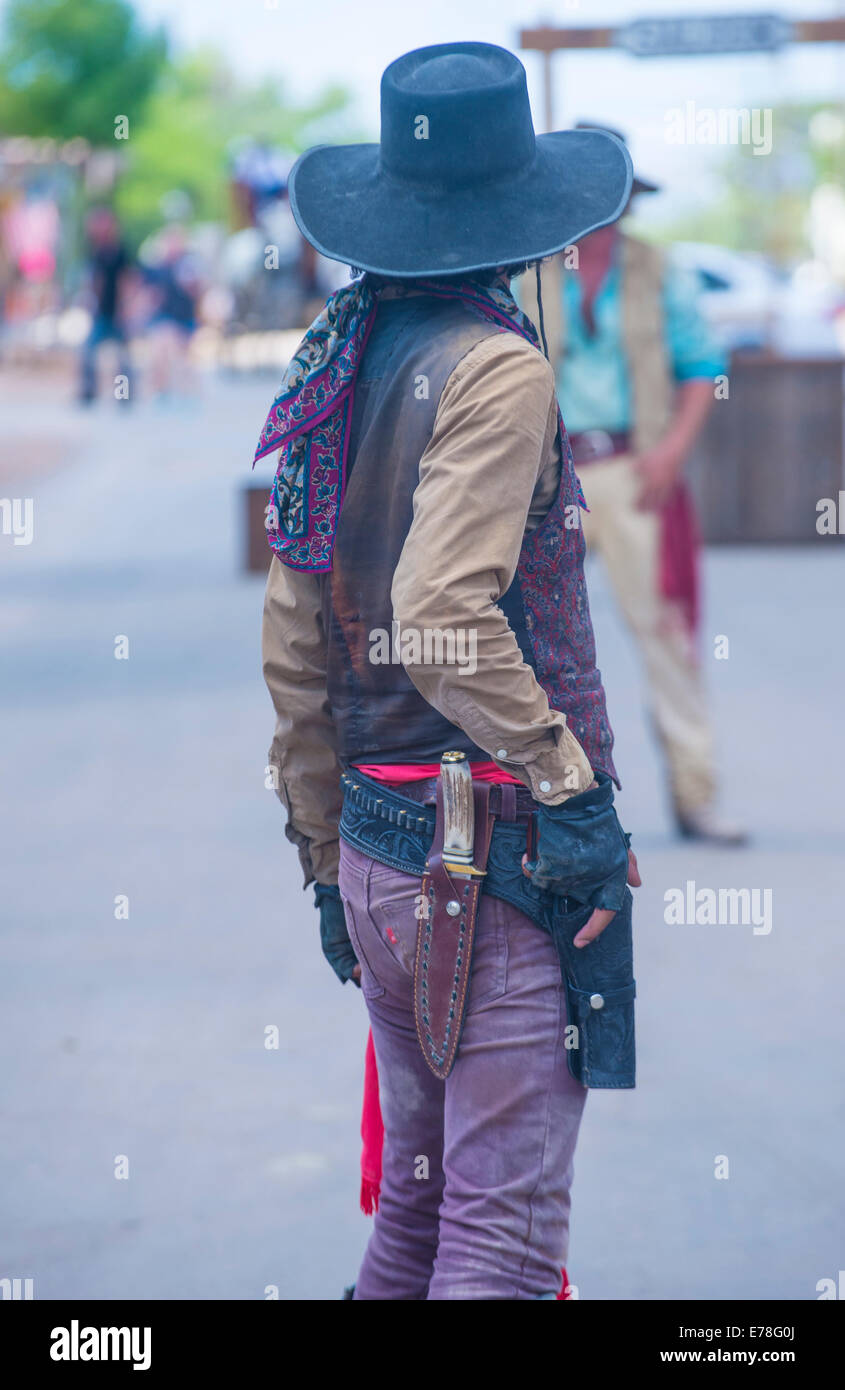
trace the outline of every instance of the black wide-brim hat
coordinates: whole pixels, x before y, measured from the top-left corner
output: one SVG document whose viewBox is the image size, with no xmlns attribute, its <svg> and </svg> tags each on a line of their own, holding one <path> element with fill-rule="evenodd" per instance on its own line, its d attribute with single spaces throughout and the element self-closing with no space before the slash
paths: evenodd
<svg viewBox="0 0 845 1390">
<path fill-rule="evenodd" d="M 290 205 L 302 234 L 321 254 L 363 270 L 391 277 L 450 275 L 536 260 L 555 253 L 621 216 L 631 194 L 632 162 L 623 141 L 604 131 L 588 129 L 534 135 L 524 67 L 512 53 L 490 44 L 467 42 L 432 46 L 409 52 L 388 66 L 381 80 L 381 143 L 314 147 L 297 159 L 289 178 Z"/>
<path fill-rule="evenodd" d="M 641 193 L 655 193 L 660 191 L 660 185 L 634 172 L 631 192 L 632 196 Z M 590 129 L 602 131 L 607 134 L 611 134 L 624 143 L 627 143 L 623 134 L 613 128 L 586 121 L 576 122 L 575 129 L 580 130 Z"/>
</svg>

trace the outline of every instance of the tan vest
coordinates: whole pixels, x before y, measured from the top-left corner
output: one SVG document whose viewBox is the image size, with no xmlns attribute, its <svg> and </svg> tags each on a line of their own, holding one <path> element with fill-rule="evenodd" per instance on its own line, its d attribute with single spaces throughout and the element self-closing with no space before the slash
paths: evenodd
<svg viewBox="0 0 845 1390">
<path fill-rule="evenodd" d="M 631 386 L 633 423 L 632 430 L 634 450 L 639 453 L 653 446 L 666 430 L 671 416 L 674 386 L 667 353 L 662 305 L 663 255 L 658 248 L 624 233 L 620 236 L 622 288 L 622 342 Z M 550 361 L 559 377 L 565 371 L 566 335 L 563 294 L 564 257 L 563 253 L 542 263 L 541 274 L 544 321 Z M 539 329 L 535 274 L 530 269 L 519 283 L 520 299 L 527 314 Z"/>
</svg>

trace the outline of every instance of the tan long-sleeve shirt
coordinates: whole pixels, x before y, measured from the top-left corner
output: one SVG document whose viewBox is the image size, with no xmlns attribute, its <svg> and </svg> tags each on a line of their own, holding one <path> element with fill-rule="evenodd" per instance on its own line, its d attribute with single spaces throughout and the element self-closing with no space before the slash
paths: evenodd
<svg viewBox="0 0 845 1390">
<path fill-rule="evenodd" d="M 584 750 L 567 726 L 565 712 L 552 710 L 497 602 L 513 581 L 525 531 L 539 524 L 556 498 L 560 467 L 554 373 L 542 354 L 515 333 L 491 333 L 468 352 L 449 376 L 439 402 L 432 437 L 421 459 L 411 526 L 391 585 L 394 616 L 402 631 L 462 630 L 476 634 L 475 671 L 470 675 L 454 662 L 404 664 L 408 675 L 424 698 L 489 754 L 498 765 L 521 780 L 541 803 L 556 804 L 590 785 L 594 775 Z M 298 845 L 306 881 L 337 882 L 340 767 L 326 690 L 326 636 L 322 626 L 319 576 L 289 568 L 273 557 L 266 591 L 263 630 L 264 672 L 278 718 L 270 758 L 288 818 L 286 835 Z"/>
</svg>

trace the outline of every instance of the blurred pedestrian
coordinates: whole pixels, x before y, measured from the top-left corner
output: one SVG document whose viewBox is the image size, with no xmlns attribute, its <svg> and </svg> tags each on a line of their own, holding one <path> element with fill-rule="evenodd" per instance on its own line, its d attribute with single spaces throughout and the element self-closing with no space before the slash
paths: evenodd
<svg viewBox="0 0 845 1390">
<path fill-rule="evenodd" d="M 153 396 L 163 405 L 174 399 L 187 400 L 195 394 L 195 381 L 190 359 L 191 340 L 196 327 L 196 306 L 200 291 L 199 273 L 196 261 L 190 251 L 186 234 L 181 227 L 174 225 L 164 229 L 157 241 L 155 264 L 146 269 L 146 277 L 152 296 L 152 311 L 147 330 L 150 352 L 149 380 Z"/>
<path fill-rule="evenodd" d="M 639 646 L 647 676 L 653 722 L 666 762 L 674 820 L 682 836 L 722 845 L 743 844 L 746 834 L 717 814 L 714 739 L 695 643 L 698 608 L 698 539 L 691 499 L 683 479 L 683 468 L 714 400 L 714 380 L 727 367 L 697 308 L 698 285 L 694 275 L 673 266 L 660 249 L 633 237 L 615 224 L 597 230 L 542 266 L 543 323 L 564 419 L 589 510 L 582 519 L 587 546 L 601 555 L 618 602 Z M 522 302 L 533 322 L 540 322 L 537 295 L 529 279 Z M 631 196 L 656 191 L 657 185 L 635 175 Z"/>
<path fill-rule="evenodd" d="M 126 286 L 132 263 L 122 238 L 117 218 L 110 208 L 103 206 L 91 209 L 86 220 L 87 268 L 89 279 L 88 291 L 92 307 L 92 321 L 90 331 L 81 351 L 79 398 L 82 404 L 92 404 L 98 394 L 98 350 L 103 343 L 114 342 L 118 350 L 118 374 L 129 379 L 128 343 L 125 322 L 125 301 Z M 129 396 L 128 392 L 118 395 L 119 400 L 128 402 Z"/>
</svg>

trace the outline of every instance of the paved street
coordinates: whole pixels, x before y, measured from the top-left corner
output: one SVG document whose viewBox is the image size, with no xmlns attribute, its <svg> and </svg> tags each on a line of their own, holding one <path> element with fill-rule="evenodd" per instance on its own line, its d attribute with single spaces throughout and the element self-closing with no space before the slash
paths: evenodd
<svg viewBox="0 0 845 1390">
<path fill-rule="evenodd" d="M 316 915 L 263 775 L 273 716 L 260 674 L 259 629 L 263 581 L 241 573 L 241 488 L 276 380 L 269 377 L 208 381 L 200 410 L 164 414 L 143 403 L 122 414 L 111 401 L 88 415 L 5 388 L 11 461 L 0 475 L 0 495 L 35 499 L 32 545 L 0 536 L 2 667 L 2 960 L 0 1002 L 6 1048 L 0 1108 L 0 1277 L 34 1278 L 36 1297 L 259 1299 L 274 1285 L 282 1299 L 334 1299 L 354 1276 L 370 1223 L 358 1211 L 358 1127 L 366 1025 L 360 994 L 338 986 L 319 952 Z M 816 1282 L 845 1268 L 842 960 L 843 732 L 842 550 L 833 539 L 812 549 L 710 551 L 707 561 L 706 652 L 718 633 L 730 637 L 730 660 L 704 659 L 717 715 L 726 810 L 753 826 L 754 848 L 729 854 L 688 848 L 672 839 L 633 649 L 619 626 L 600 571 L 590 569 L 594 615 L 617 741 L 622 823 L 633 830 L 644 881 L 636 901 L 639 1089 L 590 1095 L 577 1160 L 570 1273 L 583 1299 L 816 1298 Z M 663 893 L 691 879 L 697 886 L 772 889 L 773 927 L 666 925 Z M 129 660 L 114 659 L 116 638 L 128 638 Z M 115 918 L 117 896 L 128 896 L 129 919 Z M 279 1028 L 279 1048 L 264 1047 L 271 1027 Z M 714 1177 L 724 1155 L 730 1177 Z"/>
</svg>

